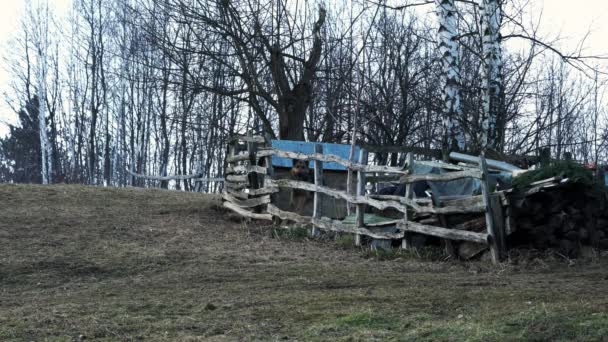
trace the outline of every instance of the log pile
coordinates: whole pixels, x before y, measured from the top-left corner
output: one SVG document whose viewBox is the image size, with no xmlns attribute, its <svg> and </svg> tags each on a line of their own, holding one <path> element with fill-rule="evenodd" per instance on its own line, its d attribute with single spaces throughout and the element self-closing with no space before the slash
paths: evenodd
<svg viewBox="0 0 608 342">
<path fill-rule="evenodd" d="M 541 250 L 550 249 L 555 249 L 565 256 L 573 258 L 578 257 L 583 246 L 589 246 L 608 250 L 608 213 L 606 206 L 606 192 L 596 188 L 576 183 L 571 183 L 557 177 L 540 183 L 523 191 L 514 192 L 512 197 L 513 211 L 513 216 L 517 229 L 509 238 L 510 248 L 532 248 Z"/>
</svg>

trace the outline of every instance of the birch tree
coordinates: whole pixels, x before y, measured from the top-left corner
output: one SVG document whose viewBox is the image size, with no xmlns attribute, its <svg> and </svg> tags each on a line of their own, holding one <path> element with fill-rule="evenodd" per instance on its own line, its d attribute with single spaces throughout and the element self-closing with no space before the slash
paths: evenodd
<svg viewBox="0 0 608 342">
<path fill-rule="evenodd" d="M 36 76 L 38 85 L 37 89 L 38 97 L 38 116 L 41 151 L 41 166 L 42 184 L 48 184 L 52 182 L 51 176 L 53 167 L 52 160 L 51 144 L 50 144 L 47 132 L 46 113 L 46 82 L 49 59 L 47 55 L 49 44 L 49 38 L 48 34 L 49 28 L 49 9 L 47 0 L 42 3 L 37 3 L 35 9 L 29 8 L 31 16 L 31 22 L 34 26 L 33 44 L 36 52 Z"/>
<path fill-rule="evenodd" d="M 455 0 L 435 0 L 439 22 L 439 48 L 442 67 L 442 79 L 443 87 L 442 100 L 444 108 L 443 127 L 444 133 L 442 147 L 445 155 L 448 150 L 463 150 L 465 147 L 465 137 L 459 122 L 462 112 L 461 108 L 460 87 L 460 62 L 459 58 L 458 41 L 457 10 L 455 4 Z"/>
<path fill-rule="evenodd" d="M 482 90 L 484 117 L 482 126 L 483 130 L 483 138 L 482 142 L 484 147 L 499 151 L 502 149 L 502 142 L 504 138 L 503 94 L 502 55 L 500 28 L 502 20 L 502 13 L 500 0 L 480 0 L 480 25 L 482 44 L 483 67 Z"/>
</svg>

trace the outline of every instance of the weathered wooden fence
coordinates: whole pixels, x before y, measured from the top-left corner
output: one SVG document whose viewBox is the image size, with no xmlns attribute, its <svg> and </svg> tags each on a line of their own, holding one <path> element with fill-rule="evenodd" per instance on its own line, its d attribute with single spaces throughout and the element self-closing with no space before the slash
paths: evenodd
<svg viewBox="0 0 608 342">
<path fill-rule="evenodd" d="M 407 154 L 406 168 L 393 167 L 378 165 L 368 165 L 368 152 L 362 148 L 357 163 L 334 155 L 323 154 L 322 144 L 315 145 L 314 153 L 308 154 L 274 149 L 260 136 L 239 136 L 232 140 L 229 147 L 223 197 L 224 201 L 223 205 L 239 214 L 252 219 L 271 220 L 275 217 L 303 224 L 311 224 L 314 235 L 319 229 L 339 232 L 356 234 L 355 244 L 360 244 L 362 235 L 377 239 L 401 239 L 403 248 L 411 248 L 411 237 L 413 233 L 435 236 L 444 240 L 449 249 L 452 240 L 469 241 L 488 245 L 494 262 L 499 262 L 505 249 L 501 197 L 492 195 L 488 186 L 487 177 L 488 173 L 485 158 L 481 155 L 478 169 L 456 166 L 450 167 L 455 171 L 442 174 L 412 174 L 414 163 L 437 165 L 437 162 L 415 161 L 411 152 Z M 464 178 L 475 178 L 481 181 L 482 196 L 472 196 L 451 201 L 430 203 L 426 200 L 417 200 L 412 197 L 412 184 L 418 181 L 428 181 L 445 182 Z M 485 213 L 486 232 L 475 232 L 463 230 L 464 226 L 449 228 L 442 219 L 442 226 L 431 225 L 414 222 L 408 215 L 414 213 L 425 213 L 438 215 L 441 219 L 448 214 Z M 279 157 L 302 160 L 314 160 L 314 183 L 289 179 L 273 179 L 272 157 Z M 279 209 L 273 199 L 273 195 L 279 192 L 280 187 L 314 192 L 313 213 L 310 217 Z M 338 163 L 357 173 L 357 185 L 355 194 L 323 186 L 323 162 L 333 162 Z M 321 209 L 322 194 L 343 200 L 356 206 L 356 217 L 355 224 L 348 224 L 322 216 Z M 403 214 L 404 218 L 382 223 L 396 225 L 398 232 L 390 232 L 374 231 L 374 227 L 381 224 L 364 224 L 364 213 L 366 205 L 381 210 L 392 208 Z M 407 184 L 405 196 L 366 195 L 365 187 L 368 181 L 389 178 Z"/>
</svg>

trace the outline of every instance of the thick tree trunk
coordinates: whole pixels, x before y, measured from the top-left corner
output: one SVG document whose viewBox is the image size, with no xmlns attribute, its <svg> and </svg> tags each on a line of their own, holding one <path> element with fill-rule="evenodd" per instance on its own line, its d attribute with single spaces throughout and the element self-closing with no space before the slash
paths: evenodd
<svg viewBox="0 0 608 342">
<path fill-rule="evenodd" d="M 503 146 L 505 124 L 504 105 L 503 96 L 504 98 L 502 67 L 502 57 L 500 27 L 502 19 L 502 14 L 499 0 L 480 0 L 480 26 L 481 30 L 484 68 L 484 74 L 482 86 L 483 90 L 483 107 L 484 111 L 483 130 L 483 142 L 484 148 L 489 148 L 494 150 L 501 151 Z"/>
<path fill-rule="evenodd" d="M 457 10 L 455 4 L 455 0 L 436 0 L 437 10 L 439 18 L 439 48 L 441 55 L 442 70 L 443 92 L 442 97 L 444 109 L 443 124 L 443 141 L 442 146 L 445 155 L 448 151 L 465 150 L 465 138 L 463 130 L 459 123 L 459 120 L 462 114 L 461 106 L 460 85 L 460 62 L 457 38 L 458 33 L 457 20 Z"/>
<path fill-rule="evenodd" d="M 290 140 L 304 140 L 304 124 L 306 112 L 312 100 L 313 92 L 313 85 L 317 68 L 322 52 L 322 40 L 320 35 L 320 31 L 325 20 L 326 12 L 322 7 L 319 12 L 319 17 L 313 28 L 313 45 L 309 57 L 304 63 L 304 69 L 300 79 L 293 88 L 289 84 L 286 67 L 282 51 L 278 45 L 272 46 L 271 57 L 271 61 L 272 77 L 278 97 L 279 129 L 279 138 Z"/>
<path fill-rule="evenodd" d="M 279 100 L 279 122 L 280 128 L 279 135 L 280 139 L 293 140 L 304 140 L 304 124 L 306 111 L 312 99 L 312 87 L 310 84 L 306 85 L 299 85 L 289 93 L 283 96 Z"/>
</svg>

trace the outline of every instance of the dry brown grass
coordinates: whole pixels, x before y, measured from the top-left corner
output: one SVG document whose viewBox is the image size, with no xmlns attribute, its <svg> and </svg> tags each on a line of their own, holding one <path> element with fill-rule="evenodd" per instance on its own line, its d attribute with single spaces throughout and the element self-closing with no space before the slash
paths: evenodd
<svg viewBox="0 0 608 342">
<path fill-rule="evenodd" d="M 198 194 L 136 189 L 111 189 L 77 186 L 0 185 L 0 340 L 72 341 L 84 335 L 89 340 L 353 340 L 600 340 L 608 338 L 608 274 L 605 260 L 568 263 L 539 261 L 524 265 L 511 265 L 495 268 L 483 263 L 451 263 L 426 261 L 403 257 L 380 261 L 355 249 L 342 248 L 333 243 L 280 235 L 274 238 L 269 227 L 230 220 L 230 214 L 220 209 L 218 197 Z"/>
</svg>

